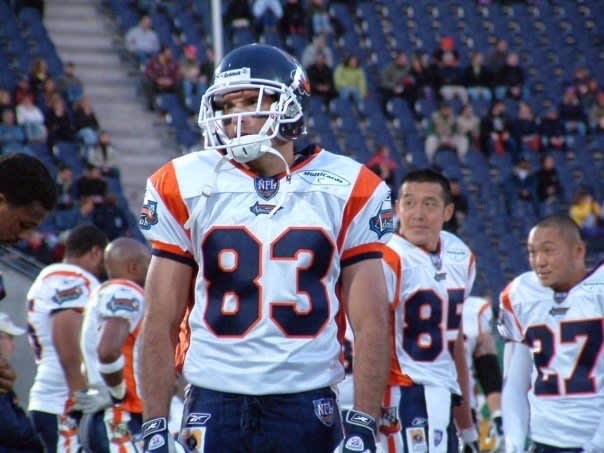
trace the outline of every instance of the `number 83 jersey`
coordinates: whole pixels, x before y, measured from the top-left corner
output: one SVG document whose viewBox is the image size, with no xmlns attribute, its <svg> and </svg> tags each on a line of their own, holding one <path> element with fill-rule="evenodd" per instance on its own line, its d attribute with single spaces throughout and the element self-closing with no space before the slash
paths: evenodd
<svg viewBox="0 0 604 453">
<path fill-rule="evenodd" d="M 475 279 L 475 259 L 469 248 L 456 235 L 441 231 L 438 249 L 435 253 L 430 253 L 397 235 L 390 240 L 384 253 L 386 279 L 392 304 L 393 356 L 389 385 L 407 386 L 413 383 L 445 387 L 452 393 L 460 394 L 456 371 L 452 355 L 453 348 L 461 323 L 463 302 L 470 293 Z"/>
<path fill-rule="evenodd" d="M 541 284 L 534 272 L 527 272 L 517 277 L 505 288 L 500 297 L 500 318 L 498 327 L 502 336 L 508 340 L 525 343 L 531 350 L 533 359 L 532 386 L 528 395 L 530 406 L 530 435 L 533 440 L 551 445 L 568 446 L 580 446 L 593 436 L 604 412 L 604 362 L 602 358 L 604 329 L 604 265 L 603 264 L 566 293 L 557 293 Z"/>
<path fill-rule="evenodd" d="M 256 395 L 300 392 L 334 385 L 345 377 L 340 359 L 345 323 L 336 288 L 342 266 L 370 258 L 379 259 L 385 241 L 391 236 L 393 216 L 389 190 L 385 183 L 365 167 L 351 159 L 309 146 L 304 159 L 292 166 L 290 180 L 284 175 L 269 178 L 259 177 L 235 162 L 226 162 L 221 166 L 203 211 L 195 220 L 191 230 L 183 227 L 222 156 L 218 151 L 194 153 L 173 160 L 149 179 L 140 225 L 147 238 L 152 241 L 154 253 L 200 266 L 195 283 L 195 301 L 188 318 L 185 336 L 183 374 L 190 383 L 200 387 L 227 392 Z"/>
</svg>

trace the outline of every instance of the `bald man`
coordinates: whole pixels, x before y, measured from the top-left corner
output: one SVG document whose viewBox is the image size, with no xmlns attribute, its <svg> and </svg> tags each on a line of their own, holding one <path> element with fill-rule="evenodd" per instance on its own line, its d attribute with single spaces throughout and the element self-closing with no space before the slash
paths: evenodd
<svg viewBox="0 0 604 453">
<path fill-rule="evenodd" d="M 128 238 L 117 238 L 106 246 L 104 253 L 104 260 L 109 279 L 93 293 L 85 314 L 81 343 L 89 383 L 94 387 L 108 390 L 115 405 L 99 412 L 85 416 L 80 425 L 81 442 L 85 450 L 98 452 L 109 451 L 109 445 L 119 446 L 119 452 L 136 451 L 131 438 L 139 432 L 142 422 L 142 401 L 140 397 L 138 383 L 141 322 L 144 308 L 143 285 L 151 257 L 150 249 L 138 241 Z"/>
<path fill-rule="evenodd" d="M 506 452 L 523 452 L 528 433 L 537 453 L 570 452 L 604 453 L 604 363 L 602 359 L 604 314 L 604 264 L 600 264 L 592 271 L 587 270 L 585 262 L 586 249 L 577 226 L 568 216 L 556 215 L 542 220 L 530 232 L 528 239 L 529 262 L 532 270 L 517 277 L 505 288 L 500 298 L 500 332 L 507 341 L 505 348 L 502 406 Z"/>
</svg>

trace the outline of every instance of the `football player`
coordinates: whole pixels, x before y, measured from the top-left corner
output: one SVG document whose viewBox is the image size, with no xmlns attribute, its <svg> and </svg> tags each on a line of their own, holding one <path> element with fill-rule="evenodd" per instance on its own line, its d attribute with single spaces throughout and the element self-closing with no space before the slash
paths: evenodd
<svg viewBox="0 0 604 453">
<path fill-rule="evenodd" d="M 90 388 L 85 392 L 79 392 L 75 394 L 76 406 L 86 413 L 80 423 L 80 441 L 85 452 L 136 452 L 133 439 L 141 430 L 143 409 L 139 386 L 140 364 L 140 335 L 144 304 L 142 286 L 144 282 L 151 256 L 147 246 L 131 238 L 117 238 L 105 247 L 104 260 L 109 279 L 93 292 L 90 303 L 86 306 L 82 330 L 81 343 Z M 106 387 L 114 404 L 98 412 L 96 392 L 102 392 Z"/>
<path fill-rule="evenodd" d="M 456 236 L 441 229 L 454 212 L 449 181 L 439 173 L 428 169 L 409 172 L 403 180 L 396 205 L 400 221 L 399 233 L 388 242 L 384 257 L 388 292 L 391 297 L 393 358 L 388 390 L 384 399 L 383 442 L 389 452 L 457 452 L 458 444 L 457 432 L 453 419 L 453 408 L 459 401 L 463 391 L 457 380 L 467 388 L 467 370 L 464 357 L 463 338 L 461 334 L 462 304 L 471 291 L 475 276 L 475 260 L 471 250 Z M 467 401 L 458 419 L 465 443 L 475 446 L 479 438 L 471 419 Z"/>
<path fill-rule="evenodd" d="M 180 441 L 200 451 L 332 452 L 340 443 L 343 451 L 375 451 L 376 423 L 387 378 L 390 355 L 387 333 L 388 308 L 380 252 L 392 233 L 392 210 L 389 190 L 384 182 L 358 162 L 312 145 L 295 150 L 294 141 L 304 133 L 304 103 L 310 89 L 304 70 L 294 58 L 274 46 L 256 44 L 239 47 L 228 53 L 216 68 L 214 79 L 201 101 L 199 123 L 204 132 L 205 149 L 170 161 L 149 178 L 139 225 L 154 250 L 145 288 L 146 310 L 143 323 L 142 384 L 145 422 L 142 429 L 146 451 L 167 452 L 170 444 L 167 417 L 175 374 L 174 348 L 191 291 L 194 297 L 186 321 L 187 334 L 181 341 L 179 361 L 184 377 L 191 385 L 186 398 Z M 342 424 L 333 387 L 344 378 L 344 365 L 339 361 L 347 314 L 355 335 L 355 390 L 353 408 L 347 412 Z"/>
<path fill-rule="evenodd" d="M 501 411 L 501 395 L 502 379 L 493 330 L 493 309 L 491 296 L 487 295 L 483 297 L 469 296 L 465 301 L 462 308 L 462 319 L 466 356 L 466 362 L 469 372 L 468 398 L 473 412 L 473 418 L 478 421 L 479 410 L 476 392 L 478 383 L 486 398 L 486 402 L 490 412 L 490 419 L 480 421 L 480 443 L 481 451 L 497 451 L 503 446 L 503 429 Z"/>
<path fill-rule="evenodd" d="M 500 332 L 507 340 L 504 356 L 504 381 L 502 404 L 506 451 L 511 453 L 524 452 L 527 434 L 534 444 L 533 451 L 538 453 L 567 452 L 604 453 L 604 361 L 602 357 L 604 333 L 604 267 L 601 263 L 591 271 L 587 270 L 585 262 L 586 249 L 578 228 L 571 218 L 565 215 L 555 215 L 541 221 L 531 229 L 528 238 L 528 252 L 531 271 L 519 275 L 505 288 L 500 297 Z"/>
<path fill-rule="evenodd" d="M 37 364 L 37 371 L 30 392 L 28 409 L 35 427 L 48 452 L 76 452 L 79 447 L 77 432 L 78 417 L 74 413 L 74 393 L 86 389 L 88 383 L 82 369 L 82 360 L 79 340 L 83 314 L 91 293 L 99 284 L 98 279 L 103 272 L 103 250 L 107 243 L 107 238 L 104 232 L 92 225 L 82 225 L 72 229 L 66 240 L 63 263 L 54 263 L 44 268 L 36 278 L 28 292 L 28 334 Z"/>
</svg>

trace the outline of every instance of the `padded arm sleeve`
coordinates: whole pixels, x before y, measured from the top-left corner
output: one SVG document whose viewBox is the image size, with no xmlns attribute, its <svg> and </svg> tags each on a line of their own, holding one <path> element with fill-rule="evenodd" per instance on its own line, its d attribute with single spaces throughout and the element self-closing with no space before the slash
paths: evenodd
<svg viewBox="0 0 604 453">
<path fill-rule="evenodd" d="M 502 411 L 506 453 L 520 453 L 524 451 L 529 422 L 529 405 L 526 392 L 529 392 L 532 367 L 532 358 L 531 353 L 527 346 L 520 343 L 509 342 L 505 344 L 504 357 L 504 379 L 502 397 Z"/>
</svg>

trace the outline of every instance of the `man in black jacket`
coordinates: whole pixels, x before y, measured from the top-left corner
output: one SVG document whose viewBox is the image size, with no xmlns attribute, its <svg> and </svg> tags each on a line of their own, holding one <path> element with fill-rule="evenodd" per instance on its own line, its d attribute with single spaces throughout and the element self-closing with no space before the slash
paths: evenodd
<svg viewBox="0 0 604 453">
<path fill-rule="evenodd" d="M 8 453 L 19 452 L 23 453 L 42 452 L 43 448 L 30 420 L 23 409 L 19 406 L 17 397 L 12 389 L 0 396 L 0 453 Z M 9 361 L 15 348 L 14 336 L 25 334 L 25 329 L 19 327 L 13 324 L 9 316 L 5 313 L 0 313 L 0 354 L 5 360 Z"/>
</svg>

